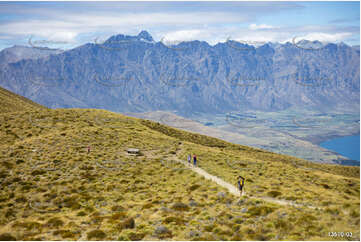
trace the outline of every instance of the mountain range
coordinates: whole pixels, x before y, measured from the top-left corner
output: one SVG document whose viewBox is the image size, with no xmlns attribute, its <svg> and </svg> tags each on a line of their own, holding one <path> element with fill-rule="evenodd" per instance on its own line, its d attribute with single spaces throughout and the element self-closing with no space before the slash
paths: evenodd
<svg viewBox="0 0 361 242">
<path fill-rule="evenodd" d="M 0 85 L 18 94 L 51 108 L 67 107 L 100 108 L 118 112 L 140 112 L 160 110 L 177 112 L 184 117 L 199 113 L 221 113 L 246 110 L 276 111 L 291 108 L 302 108 L 324 112 L 334 111 L 351 112 L 359 112 L 360 92 L 360 49 L 343 44 L 333 44 L 321 45 L 317 42 L 301 41 L 296 44 L 288 42 L 284 44 L 267 43 L 258 47 L 231 40 L 211 46 L 203 41 L 182 42 L 172 45 L 154 41 L 149 32 L 143 31 L 136 36 L 116 35 L 111 37 L 104 42 L 94 41 L 69 50 L 51 53 L 47 50 L 36 49 L 43 54 L 34 54 L 37 58 L 15 58 L 12 62 L 3 57 L 8 48 L 0 52 Z"/>
<path fill-rule="evenodd" d="M 60 50 L 58 50 L 47 48 L 42 48 L 42 49 L 25 46 L 17 45 L 14 46 L 9 48 L 3 49 L 0 53 L 0 66 L 2 67 L 9 63 L 14 63 L 24 59 L 36 59 L 46 57 L 50 55 L 51 54 L 58 54 L 64 51 Z"/>
</svg>

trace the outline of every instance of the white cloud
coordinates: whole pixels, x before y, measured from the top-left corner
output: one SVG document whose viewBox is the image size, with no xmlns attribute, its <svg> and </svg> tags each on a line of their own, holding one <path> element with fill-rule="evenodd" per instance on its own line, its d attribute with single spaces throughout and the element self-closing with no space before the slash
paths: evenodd
<svg viewBox="0 0 361 242">
<path fill-rule="evenodd" d="M 314 33 L 309 33 L 305 35 L 297 36 L 297 38 L 295 40 L 296 42 L 303 39 L 306 40 L 313 41 L 317 40 L 323 42 L 340 42 L 346 39 L 347 38 L 352 36 L 352 33 L 344 32 L 346 33 L 328 33 L 316 32 L 312 32 Z"/>
<path fill-rule="evenodd" d="M 207 31 L 196 29 L 192 29 L 194 30 L 182 30 L 169 32 L 165 34 L 162 38 L 166 41 L 190 41 L 199 39 L 204 38 L 204 34 L 208 33 L 207 32 Z"/>
<path fill-rule="evenodd" d="M 27 39 L 32 35 L 38 39 L 42 38 L 48 40 L 70 42 L 79 45 L 88 42 L 94 42 L 95 37 L 105 38 L 115 34 L 137 35 L 141 30 L 148 30 L 156 41 L 160 41 L 162 37 L 170 41 L 178 41 L 203 40 L 211 44 L 223 42 L 229 37 L 234 40 L 260 42 L 279 42 L 292 41 L 293 36 L 303 34 L 298 38 L 313 39 L 330 42 L 343 41 L 355 35 L 356 30 L 340 29 L 332 25 L 326 26 L 310 25 L 294 27 L 288 25 L 278 26 L 267 24 L 248 24 L 252 22 L 256 22 L 257 18 L 250 17 L 252 14 L 245 10 L 241 13 L 234 11 L 227 11 L 218 8 L 211 12 L 196 10 L 190 12 L 174 11 L 165 12 L 157 11 L 140 12 L 134 11 L 121 12 L 111 11 L 93 11 L 67 12 L 54 9 L 47 11 L 41 11 L 36 8 L 31 11 L 37 11 L 31 18 L 8 22 L 0 22 L 0 39 L 4 43 L 10 43 L 11 37 L 15 41 Z"/>
<path fill-rule="evenodd" d="M 277 27 L 265 24 L 261 24 L 259 25 L 255 24 L 251 24 L 250 26 L 249 24 L 249 29 L 252 30 L 259 30 L 268 29 L 272 29 L 277 28 Z"/>
<path fill-rule="evenodd" d="M 70 42 L 74 42 L 77 35 L 75 32 L 65 31 L 67 32 L 57 32 L 49 36 L 49 40 L 58 41 Z"/>
<path fill-rule="evenodd" d="M 292 42 L 293 37 L 298 34 L 297 40 L 305 39 L 312 40 L 316 40 L 328 42 L 334 42 L 345 41 L 347 38 L 352 37 L 352 33 L 346 32 L 332 33 L 332 29 L 329 30 L 329 33 L 315 32 L 306 33 L 301 36 L 300 31 L 304 26 L 297 28 L 277 28 L 277 31 L 262 30 L 252 31 L 247 28 L 241 28 L 233 26 L 224 27 L 222 26 L 214 26 L 202 29 L 197 28 L 191 29 L 190 28 L 177 30 L 159 32 L 154 34 L 155 39 L 159 41 L 164 37 L 164 40 L 175 41 L 206 40 L 211 46 L 220 42 L 224 42 L 228 39 L 235 40 L 241 42 L 247 42 L 252 45 L 261 45 L 268 42 L 278 42 L 283 43 L 288 42 Z M 322 29 L 321 25 L 318 29 Z"/>
<path fill-rule="evenodd" d="M 132 26 L 138 25 L 149 26 L 165 25 L 172 26 L 200 25 L 209 24 L 218 24 L 222 18 L 222 23 L 242 22 L 246 19 L 236 14 L 231 14 L 223 12 L 217 12 L 210 14 L 203 12 L 199 12 L 197 13 L 147 13 L 114 15 L 109 14 L 103 15 L 98 14 L 92 15 L 86 14 L 88 15 L 71 14 L 58 16 L 58 19 L 50 19 L 46 21 L 40 20 L 30 20 L 0 24 L 0 33 L 9 34 L 36 34 L 42 36 L 48 36 L 57 32 L 71 32 L 77 34 L 107 29 L 108 30 L 113 30 L 121 28 L 126 29 Z"/>
</svg>

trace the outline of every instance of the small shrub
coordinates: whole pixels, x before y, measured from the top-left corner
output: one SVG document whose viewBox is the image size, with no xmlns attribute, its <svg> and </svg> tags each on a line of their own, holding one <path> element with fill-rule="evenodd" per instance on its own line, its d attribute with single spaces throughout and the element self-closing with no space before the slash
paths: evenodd
<svg viewBox="0 0 361 242">
<path fill-rule="evenodd" d="M 199 184 L 195 184 L 191 186 L 187 189 L 190 191 L 193 191 L 199 188 L 201 186 Z"/>
<path fill-rule="evenodd" d="M 250 215 L 255 216 L 262 216 L 260 215 L 264 216 L 268 214 L 273 212 L 273 211 L 277 209 L 271 207 L 265 206 L 261 206 L 255 207 L 257 206 L 253 207 L 252 207 L 247 211 Z"/>
<path fill-rule="evenodd" d="M 131 229 L 135 228 L 135 222 L 133 218 L 129 218 L 125 219 L 121 224 L 121 227 L 124 229 Z"/>
<path fill-rule="evenodd" d="M 81 208 L 81 205 L 78 203 L 77 198 L 78 197 L 72 196 L 71 197 L 67 197 L 63 200 L 64 206 L 64 207 L 73 209 L 74 210 Z"/>
<path fill-rule="evenodd" d="M 343 203 L 343 208 L 349 208 L 351 205 L 352 204 L 346 203 L 344 205 Z"/>
<path fill-rule="evenodd" d="M 171 208 L 177 211 L 187 211 L 189 210 L 189 206 L 181 202 L 176 202 L 178 203 L 174 203 Z"/>
<path fill-rule="evenodd" d="M 329 213 L 333 215 L 339 215 L 340 211 L 336 208 L 328 208 L 325 210 L 328 214 Z"/>
<path fill-rule="evenodd" d="M 46 227 L 47 226 L 51 228 L 57 228 L 64 225 L 64 223 L 61 219 L 57 218 L 52 218 L 46 223 Z"/>
<path fill-rule="evenodd" d="M 85 211 L 90 212 L 90 213 L 95 211 L 94 207 L 90 206 L 85 206 L 84 210 L 85 208 Z"/>
<path fill-rule="evenodd" d="M 9 176 L 9 173 L 5 171 L 0 171 L 0 178 L 5 178 Z"/>
<path fill-rule="evenodd" d="M 77 213 L 77 216 L 85 216 L 88 214 L 84 211 L 81 211 Z"/>
<path fill-rule="evenodd" d="M 11 209 L 9 209 L 5 212 L 5 216 L 6 218 L 15 217 L 16 215 L 16 211 L 14 211 L 14 210 L 10 208 Z"/>
<path fill-rule="evenodd" d="M 104 219 L 104 217 L 95 215 L 93 213 L 92 217 L 91 222 L 95 224 L 100 224 Z"/>
<path fill-rule="evenodd" d="M 193 239 L 191 240 L 198 240 L 198 238 L 194 238 L 194 237 L 198 237 L 202 235 L 203 234 L 199 231 L 193 231 L 193 230 L 189 232 L 189 237 Z"/>
<path fill-rule="evenodd" d="M 69 230 L 56 230 L 58 231 L 54 231 L 53 234 L 54 235 L 59 235 L 63 238 L 67 238 L 72 239 L 70 238 L 75 238 L 77 233 L 73 232 Z"/>
<path fill-rule="evenodd" d="M 15 183 L 22 181 L 20 177 L 17 177 L 13 178 L 12 182 Z"/>
<path fill-rule="evenodd" d="M 280 196 L 282 193 L 278 191 L 271 191 L 267 193 L 269 196 L 274 198 Z"/>
<path fill-rule="evenodd" d="M 5 234 L 1 234 L 0 237 L 0 241 L 16 241 L 16 238 L 12 236 L 12 235 L 8 233 L 3 233 Z"/>
<path fill-rule="evenodd" d="M 102 240 L 106 238 L 106 234 L 101 230 L 94 230 L 87 233 L 87 239 L 89 240 L 94 238 L 98 240 Z"/>
<path fill-rule="evenodd" d="M 181 218 L 177 217 L 170 216 L 172 217 L 167 217 L 163 222 L 163 223 L 168 224 L 174 222 L 178 225 L 182 225 L 186 222 Z"/>
<path fill-rule="evenodd" d="M 331 204 L 331 202 L 329 201 L 324 201 L 321 203 L 323 206 L 327 206 Z"/>
<path fill-rule="evenodd" d="M 235 232 L 239 231 L 241 227 L 242 226 L 238 224 L 234 224 L 233 226 L 232 224 L 232 230 Z"/>
<path fill-rule="evenodd" d="M 31 175 L 35 176 L 38 175 L 42 175 L 46 173 L 46 171 L 44 170 L 35 170 L 33 171 L 32 171 Z"/>
<path fill-rule="evenodd" d="M 241 234 L 247 235 L 248 239 L 246 240 L 256 240 L 254 239 L 256 232 L 254 231 L 255 230 L 249 227 L 245 227 L 247 228 L 244 228 L 242 233 Z"/>
<path fill-rule="evenodd" d="M 14 200 L 18 203 L 22 203 L 27 202 L 27 199 L 23 196 L 21 196 L 17 198 Z"/>
<path fill-rule="evenodd" d="M 310 214 L 304 214 L 300 216 L 297 220 L 295 224 L 300 225 L 305 225 L 310 226 L 313 222 L 317 220 L 318 219 L 314 216 Z"/>
<path fill-rule="evenodd" d="M 282 230 L 287 230 L 289 225 L 290 224 L 286 221 L 282 219 L 276 219 L 274 222 L 275 229 L 276 228 Z"/>
<path fill-rule="evenodd" d="M 207 225 L 203 226 L 203 229 L 208 232 L 211 232 L 213 230 L 214 226 L 212 225 Z"/>
<path fill-rule="evenodd" d="M 117 240 L 120 241 L 129 241 L 130 239 L 125 235 L 120 235 L 120 238 L 119 236 Z"/>
<path fill-rule="evenodd" d="M 234 221 L 235 224 L 241 224 L 245 221 L 241 218 L 235 218 Z"/>
<path fill-rule="evenodd" d="M 289 200 L 293 201 L 297 200 L 297 197 L 293 196 L 290 196 L 285 198 L 287 200 Z"/>
<path fill-rule="evenodd" d="M 261 241 L 268 241 L 270 240 L 270 236 L 268 236 L 263 233 L 260 233 L 256 234 L 254 237 L 253 236 L 254 240 Z"/>
<path fill-rule="evenodd" d="M 355 218 L 360 217 L 360 215 L 358 211 L 354 210 L 352 210 L 352 212 L 350 214 L 351 217 Z"/>
<path fill-rule="evenodd" d="M 237 233 L 235 233 L 231 238 L 232 241 L 243 241 L 244 239 L 241 234 Z"/>
<path fill-rule="evenodd" d="M 128 234 L 128 238 L 133 241 L 139 241 L 143 239 L 145 235 L 145 233 L 137 233 L 131 232 Z"/>
<path fill-rule="evenodd" d="M 26 184 L 24 185 L 23 185 L 21 189 L 23 190 L 21 191 L 29 191 L 32 187 L 32 185 L 30 184 Z"/>
<path fill-rule="evenodd" d="M 142 207 L 142 209 L 148 209 L 152 207 L 153 207 L 153 203 L 146 203 L 148 204 L 144 204 Z"/>
<path fill-rule="evenodd" d="M 353 191 L 352 191 L 349 189 L 345 189 L 344 191 L 346 194 L 353 195 Z"/>
<path fill-rule="evenodd" d="M 41 227 L 41 224 L 37 222 L 23 222 L 19 223 L 19 222 L 14 224 L 11 226 L 19 228 L 23 228 L 28 231 L 36 230 L 40 231 Z"/>
<path fill-rule="evenodd" d="M 127 217 L 127 214 L 124 212 L 119 212 L 114 214 L 108 219 L 111 220 L 116 220 L 123 219 Z"/>
<path fill-rule="evenodd" d="M 319 184 L 326 189 L 330 189 L 330 186 L 327 184 Z"/>
</svg>

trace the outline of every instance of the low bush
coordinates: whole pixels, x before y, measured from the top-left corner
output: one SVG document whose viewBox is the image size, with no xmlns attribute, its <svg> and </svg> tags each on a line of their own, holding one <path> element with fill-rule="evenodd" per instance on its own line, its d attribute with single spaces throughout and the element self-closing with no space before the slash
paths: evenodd
<svg viewBox="0 0 361 242">
<path fill-rule="evenodd" d="M 98 240 L 102 240 L 106 238 L 106 234 L 101 230 L 93 230 L 87 233 L 87 239 L 90 240 L 94 238 Z"/>
</svg>

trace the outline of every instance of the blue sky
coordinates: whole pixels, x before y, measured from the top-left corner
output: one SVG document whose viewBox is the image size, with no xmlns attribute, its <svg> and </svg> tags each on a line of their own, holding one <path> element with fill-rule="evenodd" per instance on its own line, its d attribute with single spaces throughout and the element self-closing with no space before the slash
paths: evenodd
<svg viewBox="0 0 361 242">
<path fill-rule="evenodd" d="M 227 38 L 243 41 L 263 41 L 282 42 L 291 41 L 293 37 L 330 42 L 344 42 L 350 45 L 359 45 L 360 39 L 360 2 L 288 2 L 281 2 L 0 2 L 0 49 L 16 45 L 28 45 L 29 36 L 32 36 L 32 40 L 42 40 L 52 42 L 67 42 L 59 47 L 70 48 L 86 43 L 93 42 L 95 38 L 105 39 L 110 36 L 116 34 L 136 35 L 142 30 L 147 30 L 153 37 L 155 41 L 159 41 L 163 38 L 170 41 L 193 40 L 197 39 L 207 41 L 210 45 L 226 41 Z"/>
</svg>

